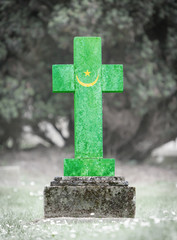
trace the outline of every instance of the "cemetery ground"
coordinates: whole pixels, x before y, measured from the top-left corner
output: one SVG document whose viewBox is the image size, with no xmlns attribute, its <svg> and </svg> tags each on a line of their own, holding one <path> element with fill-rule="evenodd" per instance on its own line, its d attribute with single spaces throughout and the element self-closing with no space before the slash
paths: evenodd
<svg viewBox="0 0 177 240">
<path fill-rule="evenodd" d="M 137 239 L 168 239 L 172 240 L 177 238 L 177 163 L 172 159 L 158 164 L 151 161 L 147 161 L 141 164 L 137 164 L 135 160 L 125 163 L 117 161 L 116 176 L 125 176 L 131 185 L 136 187 L 136 217 L 133 219 L 93 219 L 71 219 L 67 218 L 47 219 L 43 219 L 43 192 L 44 186 L 49 184 L 52 179 L 56 176 L 61 176 L 63 172 L 63 159 L 68 158 L 73 156 L 68 149 L 62 150 L 54 148 L 49 149 L 43 148 L 39 148 L 34 150 L 23 151 L 18 153 L 13 152 L 1 153 L 0 162 L 0 239 L 20 239 L 24 240 L 33 239 L 37 240 L 44 239 L 82 239 L 86 240 L 95 239 Z M 93 212 L 90 216 L 94 216 Z"/>
</svg>

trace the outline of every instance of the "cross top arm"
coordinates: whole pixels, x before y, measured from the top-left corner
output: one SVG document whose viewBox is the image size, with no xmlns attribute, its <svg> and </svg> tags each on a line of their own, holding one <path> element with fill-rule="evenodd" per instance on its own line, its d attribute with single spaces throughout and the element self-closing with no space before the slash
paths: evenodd
<svg viewBox="0 0 177 240">
<path fill-rule="evenodd" d="M 53 65 L 52 68 L 52 74 L 53 84 L 52 86 L 53 92 L 74 92 L 75 90 L 75 84 L 76 78 L 74 72 L 74 65 L 72 64 L 62 64 L 58 65 Z M 98 80 L 101 80 L 102 92 L 123 92 L 123 65 L 103 64 L 102 67 L 101 75 Z"/>
</svg>

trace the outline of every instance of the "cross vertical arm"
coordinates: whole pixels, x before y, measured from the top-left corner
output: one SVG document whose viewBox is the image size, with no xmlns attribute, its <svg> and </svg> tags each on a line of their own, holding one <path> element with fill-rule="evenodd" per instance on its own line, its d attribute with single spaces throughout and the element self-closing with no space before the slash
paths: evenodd
<svg viewBox="0 0 177 240">
<path fill-rule="evenodd" d="M 74 66 L 71 64 L 63 64 L 59 65 L 53 65 L 52 68 L 52 79 L 53 83 L 52 86 L 53 92 L 73 92 L 75 91 L 74 80 Z"/>
<path fill-rule="evenodd" d="M 105 65 L 102 65 L 102 92 L 123 92 L 123 65 L 116 65 L 109 64 Z"/>
</svg>

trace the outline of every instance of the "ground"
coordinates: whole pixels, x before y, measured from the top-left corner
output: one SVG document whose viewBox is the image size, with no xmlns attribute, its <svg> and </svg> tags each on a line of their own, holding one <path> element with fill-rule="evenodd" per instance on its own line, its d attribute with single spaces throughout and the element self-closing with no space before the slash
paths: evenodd
<svg viewBox="0 0 177 240">
<path fill-rule="evenodd" d="M 0 239 L 26 239 L 24 240 L 33 239 L 37 240 L 44 239 L 79 239 L 89 240 L 92 239 L 136 239 L 167 239 L 171 240 L 176 239 L 177 233 L 177 164 L 169 161 L 162 164 L 155 164 L 149 161 L 142 164 L 138 164 L 134 161 L 124 163 L 117 161 L 116 175 L 123 176 L 129 181 L 130 185 L 135 186 L 137 191 L 136 196 L 136 219 L 74 219 L 43 219 L 43 188 L 56 176 L 61 176 L 63 171 L 63 159 L 72 157 L 71 149 L 63 150 L 53 148 L 49 149 L 41 148 L 32 151 L 12 152 L 1 152 L 0 161 Z"/>
</svg>

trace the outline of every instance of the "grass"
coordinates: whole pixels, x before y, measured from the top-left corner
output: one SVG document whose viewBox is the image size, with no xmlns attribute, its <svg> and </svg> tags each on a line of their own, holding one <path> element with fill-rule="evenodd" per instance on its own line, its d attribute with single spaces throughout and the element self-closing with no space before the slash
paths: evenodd
<svg viewBox="0 0 177 240">
<path fill-rule="evenodd" d="M 8 239 L 23 240 L 59 239 L 64 240 L 74 239 L 78 240 L 82 239 L 87 240 L 110 240 L 112 239 L 131 240 L 129 239 L 142 240 L 150 239 L 155 240 L 177 240 L 177 179 L 176 168 L 168 166 L 154 166 L 146 164 L 137 165 L 118 163 L 117 174 L 125 176 L 132 185 L 136 187 L 136 218 L 134 219 L 78 219 L 68 219 L 64 218 L 52 219 L 43 219 L 43 191 L 45 184 L 49 182 L 56 175 L 62 176 L 63 166 L 63 159 L 72 157 L 69 153 L 56 149 L 40 149 L 31 151 L 23 151 L 19 153 L 7 153 L 2 156 L 0 165 L 15 166 L 19 166 L 20 170 L 19 175 L 19 180 L 20 184 L 10 188 L 10 174 L 0 178 L 2 179 L 9 180 L 9 184 L 5 187 L 0 187 L 0 240 Z"/>
<path fill-rule="evenodd" d="M 177 192 L 176 183 L 168 182 L 159 182 L 148 184 L 140 184 L 136 186 L 137 190 L 137 196 L 136 203 L 137 207 L 135 219 L 70 219 L 43 219 L 43 183 L 34 184 L 34 182 L 26 182 L 25 186 L 21 186 L 17 188 L 0 188 L 0 239 L 20 239 L 24 240 L 33 239 L 37 240 L 44 239 L 82 239 L 86 240 L 95 239 L 137 239 L 164 239 L 175 240 L 177 235 L 177 213 L 176 209 L 177 203 Z"/>
</svg>

